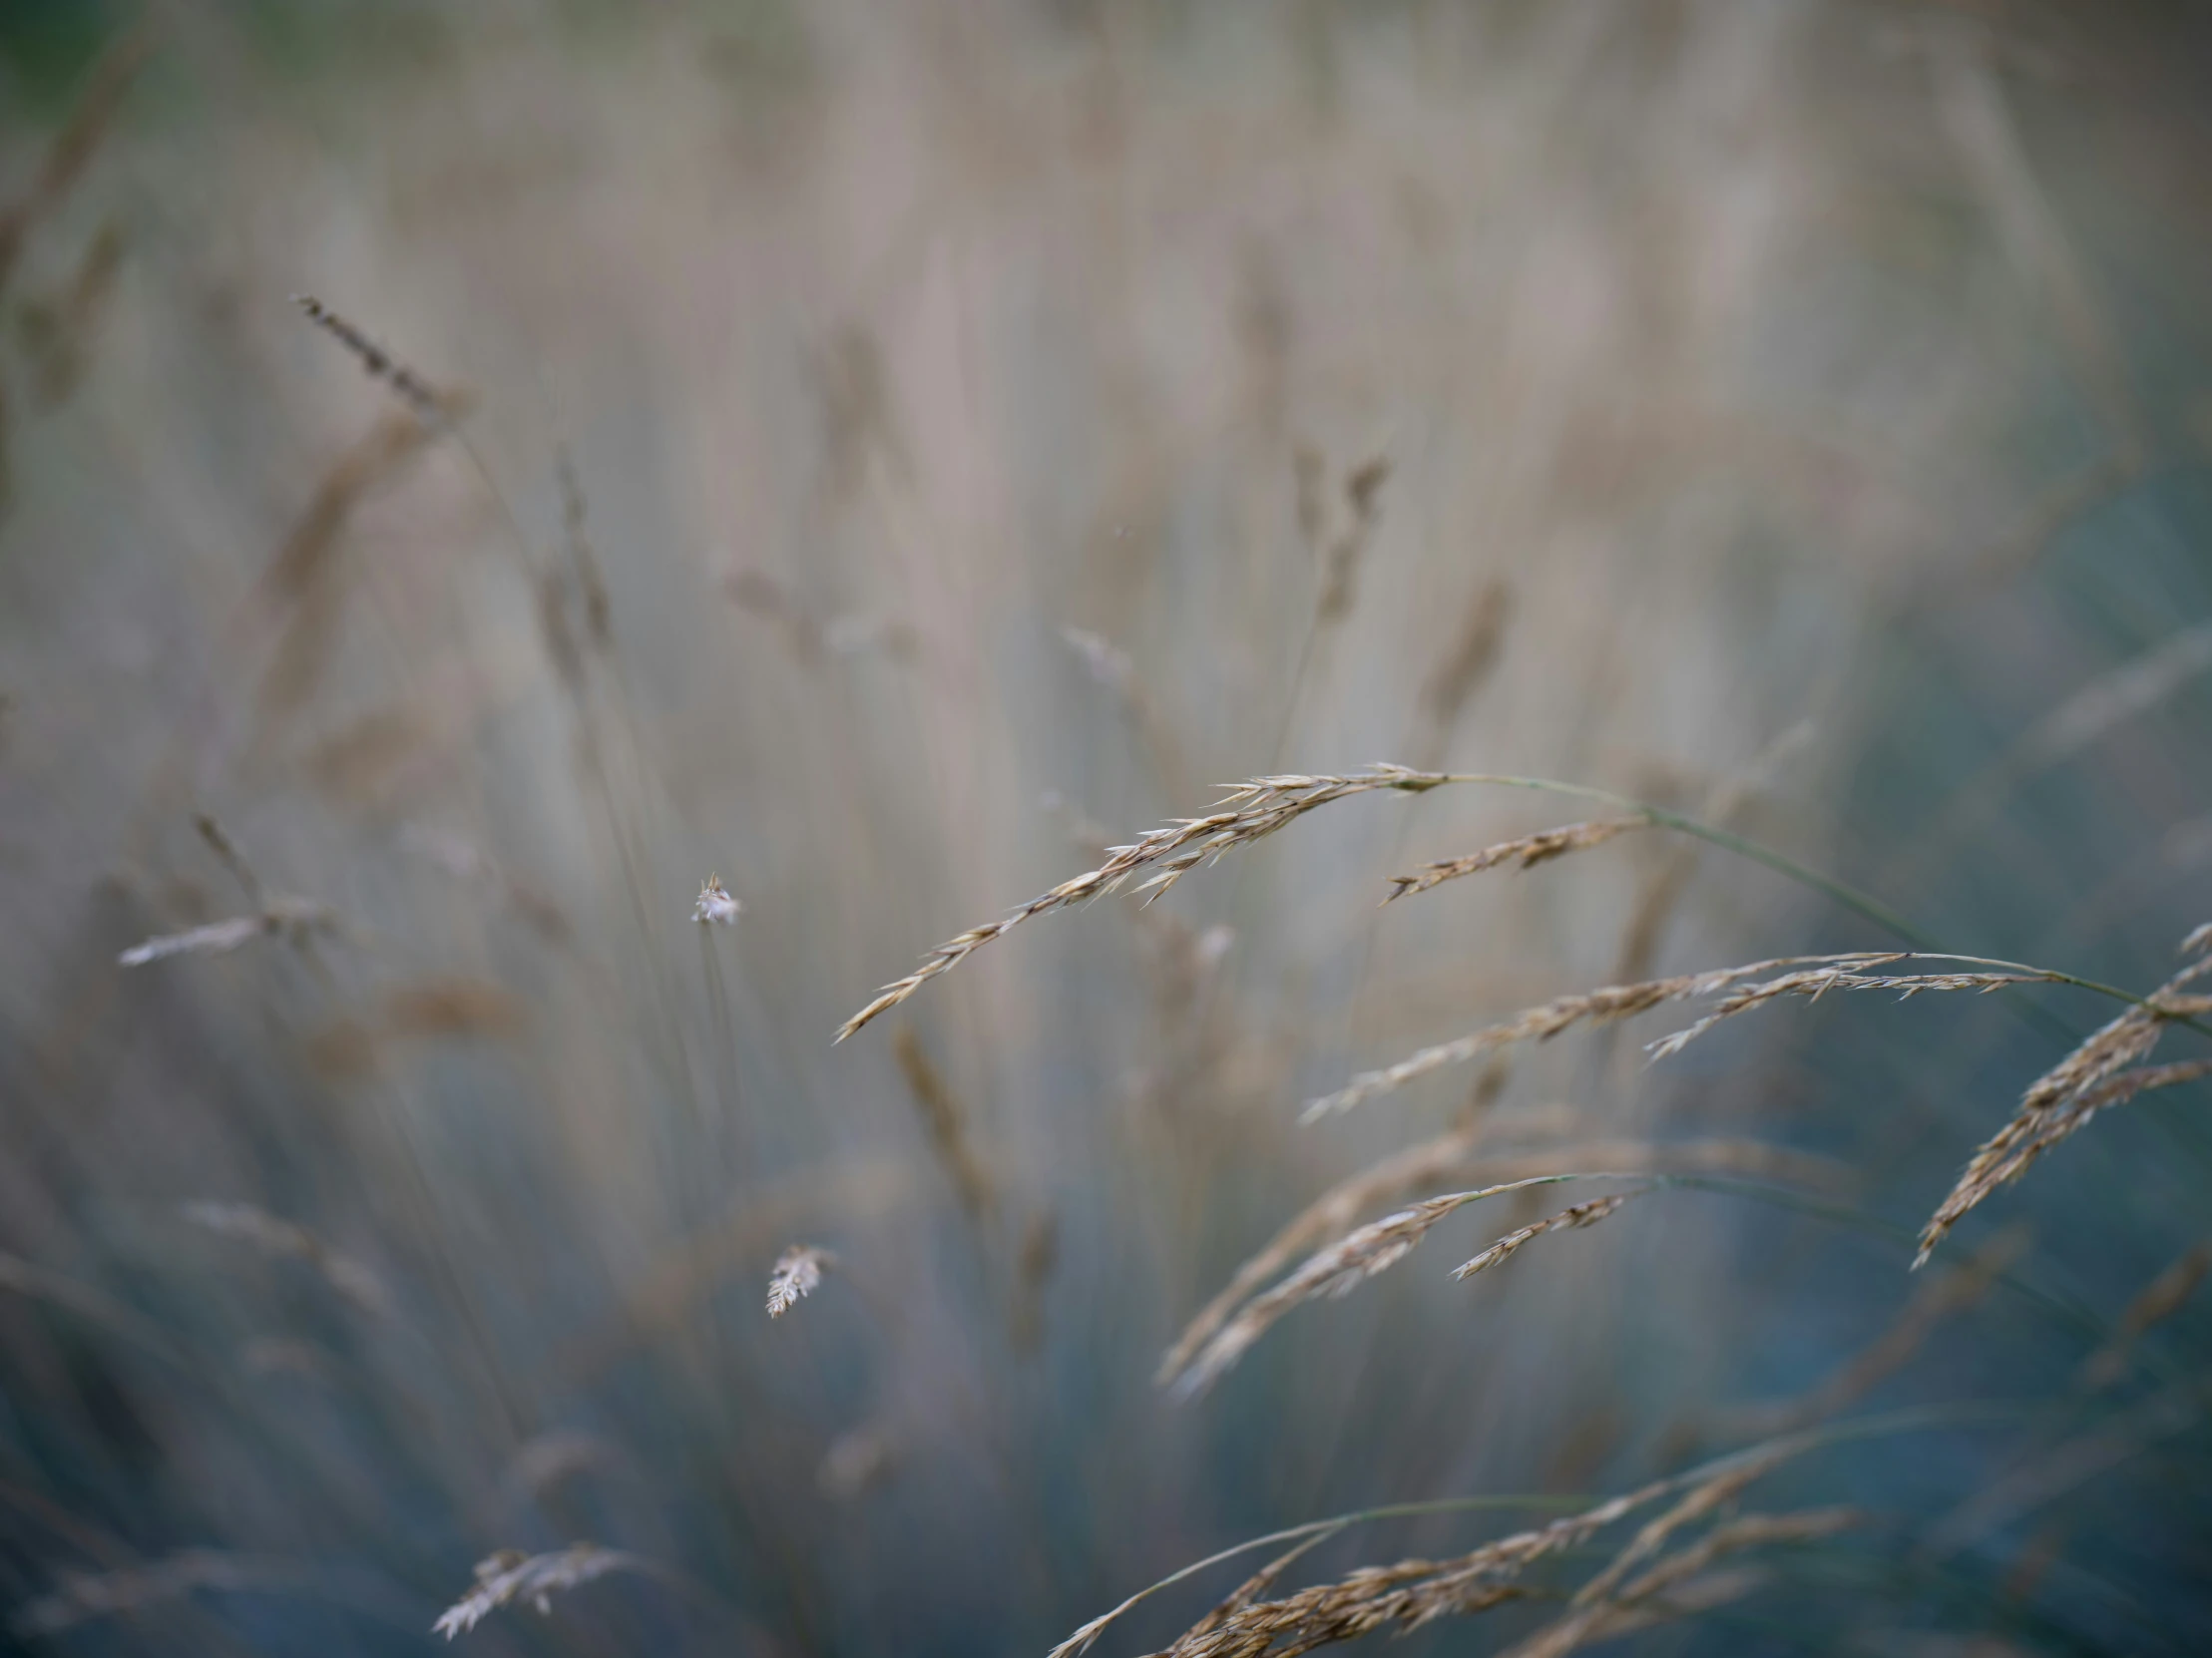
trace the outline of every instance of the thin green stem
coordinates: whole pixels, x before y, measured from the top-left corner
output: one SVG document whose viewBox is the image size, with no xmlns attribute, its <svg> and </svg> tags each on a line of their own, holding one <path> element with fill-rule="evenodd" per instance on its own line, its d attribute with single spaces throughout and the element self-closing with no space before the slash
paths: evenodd
<svg viewBox="0 0 2212 1658">
<path fill-rule="evenodd" d="M 1638 1191 L 1671 1188 L 1706 1190 L 1753 1199 L 1858 1230 L 1913 1251 L 1919 1242 L 1915 1231 L 1845 1205 L 1831 1203 L 1786 1185 L 1735 1176 L 1691 1173 L 1653 1173 L 1645 1171 L 1578 1171 L 1530 1178 L 1462 1193 L 1441 1194 L 1444 1200 L 1456 1198 L 1470 1205 L 1485 1198 L 1566 1181 L 1602 1179 L 1636 1182 Z M 1993 1277 L 2059 1320 L 2076 1326 L 2096 1341 L 2106 1340 L 2109 1328 L 2091 1312 L 2035 1286 L 2007 1269 L 1999 1269 Z"/>
<path fill-rule="evenodd" d="M 1788 1187 L 1742 1178 L 1684 1173 L 1641 1176 L 1649 1185 L 1711 1190 L 1752 1198 L 1867 1233 L 1897 1244 L 1912 1253 L 1918 1246 L 1917 1231 L 1845 1205 L 1831 1203 Z M 1998 1268 L 1991 1276 L 2060 1321 L 2074 1325 L 2099 1343 L 2109 1337 L 2109 1327 L 2090 1310 L 2033 1284 L 2007 1268 Z"/>
<path fill-rule="evenodd" d="M 1934 949 L 1933 941 L 1878 899 L 1825 875 L 1765 845 L 1682 814 L 1600 788 L 1543 778 L 1506 774 L 1448 773 L 1440 781 L 1451 783 L 1489 784 L 1563 795 L 1595 801 L 1702 840 L 1759 863 L 1823 895 L 1917 947 Z"/>
</svg>

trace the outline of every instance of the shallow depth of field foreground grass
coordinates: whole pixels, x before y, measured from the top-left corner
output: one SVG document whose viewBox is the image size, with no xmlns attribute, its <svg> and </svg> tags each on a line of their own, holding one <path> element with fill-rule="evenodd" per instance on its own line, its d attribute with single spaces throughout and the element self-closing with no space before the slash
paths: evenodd
<svg viewBox="0 0 2212 1658">
<path fill-rule="evenodd" d="M 2212 1635 L 2212 30 L 2193 7 L 1844 0 L 1030 0 L 182 4 L 27 0 L 0 13 L 0 1649 L 63 1654 L 490 1653 L 1273 1658 L 1364 1638 L 1409 1653 L 2191 1654 Z"/>
</svg>

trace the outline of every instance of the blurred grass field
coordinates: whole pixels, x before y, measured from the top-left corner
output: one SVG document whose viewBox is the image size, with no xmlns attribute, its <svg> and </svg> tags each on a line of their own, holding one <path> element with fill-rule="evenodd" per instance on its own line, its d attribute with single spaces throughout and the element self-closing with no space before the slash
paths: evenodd
<svg viewBox="0 0 2212 1658">
<path fill-rule="evenodd" d="M 1480 787 L 1336 803 L 1140 906 L 1120 897 L 1025 927 L 835 1048 L 838 1024 L 927 952 L 1249 776 L 1401 764 L 1569 779 L 1718 822 L 1879 896 L 1937 942 L 2148 992 L 2212 908 L 2212 784 L 2198 760 L 2212 659 L 2212 333 L 2205 19 L 2179 4 L 1248 4 L 93 5 L 0 7 L 0 1613 L 28 1651 L 418 1651 L 481 1557 L 590 1540 L 645 1561 L 460 1637 L 494 1652 L 1037 1653 L 1159 1576 L 1243 1538 L 1377 1503 L 1625 1491 L 1811 1412 L 1994 1407 L 1992 1420 L 1835 1446 L 1773 1476 L 1794 1500 L 1859 1504 L 1870 1524 L 1784 1554 L 1711 1616 L 1623 1634 L 1646 1652 L 2192 1652 L 2212 1636 L 2203 1394 L 2212 1312 L 2185 1291 L 2087 1388 L 2132 1299 L 2208 1234 L 2202 1082 L 2113 1109 L 1986 1206 L 1917 1279 L 1909 1239 L 2027 1084 L 2112 1011 L 2077 990 L 1777 1007 L 1648 1066 L 1645 1027 L 1562 1036 L 1303 1128 L 1299 1105 L 1357 1072 L 1582 988 L 1891 939 L 1770 869 L 1656 832 L 1377 907 L 1393 876 L 1583 812 Z M 1461 1286 L 1449 1266 L 1571 1198 L 1515 1197 L 1348 1299 L 1291 1315 L 1204 1399 L 1178 1405 L 1151 1378 L 1177 1331 L 1311 1198 L 1481 1113 L 1465 1176 L 1752 1138 L 1892 1237 L 1705 1191 L 1666 1191 Z M 1299 1572 L 1463 1551 L 1518 1516 L 1402 1516 L 1332 1538 Z M 365 330 L 444 400 L 426 422 L 298 311 L 308 293 Z M 118 966 L 130 946 L 283 904 L 302 922 L 229 951 Z M 1259 1559 L 1148 1600 L 1095 1650 L 1153 1651 Z M 1422 1631 L 1417 1651 L 1505 1650 L 1549 1615 L 1539 1603 Z M 787 1244 L 835 1252 L 820 1288 L 771 1323 L 766 1278 Z M 709 873 L 743 906 L 727 927 L 691 919 Z"/>
</svg>

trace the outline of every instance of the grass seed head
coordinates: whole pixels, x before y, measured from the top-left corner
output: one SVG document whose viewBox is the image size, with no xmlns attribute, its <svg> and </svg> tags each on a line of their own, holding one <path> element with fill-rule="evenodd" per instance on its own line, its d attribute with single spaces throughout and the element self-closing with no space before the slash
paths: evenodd
<svg viewBox="0 0 2212 1658">
<path fill-rule="evenodd" d="M 613 1572 L 644 1570 L 644 1563 L 635 1556 L 580 1541 L 560 1551 L 529 1555 L 514 1549 L 499 1550 L 475 1565 L 476 1586 L 438 1617 L 432 1629 L 450 1640 L 472 1629 L 493 1611 L 522 1600 L 544 1615 L 552 1615 L 551 1596 Z"/>
<path fill-rule="evenodd" d="M 810 1245 L 791 1245 L 777 1260 L 771 1272 L 766 1298 L 766 1310 L 771 1319 L 779 1317 L 820 1286 L 824 1270 L 835 1265 L 835 1257 L 829 1252 Z"/>
<path fill-rule="evenodd" d="M 717 875 L 710 875 L 700 889 L 694 903 L 693 919 L 703 925 L 733 925 L 742 911 L 742 905 L 722 887 Z"/>
</svg>

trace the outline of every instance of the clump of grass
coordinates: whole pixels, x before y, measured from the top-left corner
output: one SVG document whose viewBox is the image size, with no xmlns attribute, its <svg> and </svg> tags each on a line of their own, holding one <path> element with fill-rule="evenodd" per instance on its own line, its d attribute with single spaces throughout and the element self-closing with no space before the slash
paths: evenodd
<svg viewBox="0 0 2212 1658">
<path fill-rule="evenodd" d="M 1921 1237 L 1917 1266 L 1959 1217 L 2098 1110 L 2143 1091 L 2212 1074 L 2212 1060 L 2141 1066 L 2167 1024 L 2212 1011 L 2212 1000 L 2184 992 L 2212 963 L 2197 960 L 2146 998 L 2041 966 L 1920 949 L 1777 958 L 1703 973 L 1617 985 L 1561 998 L 1357 1078 L 1306 1107 L 1309 1120 L 1500 1047 L 1632 1017 L 1672 1002 L 1713 999 L 1703 1017 L 1649 1045 L 1654 1059 L 1672 1055 L 1719 1024 L 1774 1002 L 1850 992 L 1989 994 L 2033 985 L 2076 985 L 2129 1003 L 2128 1008 L 2030 1086 L 2014 1121 L 1984 1150 Z M 1455 781 L 1491 781 L 1590 795 L 1626 809 L 1616 815 L 1517 838 L 1397 879 L 1393 898 L 1514 861 L 1526 867 L 1647 827 L 1673 827 L 1752 858 L 1911 938 L 1912 930 L 1877 903 L 1735 834 L 1599 791 L 1530 779 L 1451 775 L 1392 766 L 1357 775 L 1262 777 L 1233 792 L 1210 817 L 1172 822 L 997 923 L 954 939 L 847 1023 L 840 1039 L 1022 921 L 1099 896 L 1147 869 L 1146 889 L 1163 890 L 1189 869 L 1337 797 L 1384 787 L 1418 793 Z M 1288 1311 L 1313 1300 L 1342 1295 L 1403 1259 L 1438 1222 L 1468 1203 L 1533 1184 L 1586 1176 L 1562 1172 L 1427 1199 L 1357 1228 L 1316 1252 L 1272 1289 L 1236 1304 L 1294 1249 L 1317 1214 L 1382 1188 L 1382 1180 L 1349 1181 L 1285 1230 L 1194 1322 L 1163 1363 L 1160 1377 L 1184 1398 L 1206 1389 Z M 1171 1651 L 1180 1654 L 1299 1652 L 1380 1629 L 1498 1604 L 1523 1593 L 1486 1553 L 1456 1564 L 1419 1561 L 1375 1569 L 1271 1603 L 1255 1600 L 1271 1573 L 1223 1604 Z M 1725 1524 L 1631 1579 L 1628 1574 L 1678 1526 L 1723 1500 L 1711 1491 L 1687 1500 L 1556 1622 L 1518 1650 L 1527 1658 L 1553 1658 L 1589 1641 L 1695 1606 L 1694 1579 L 1721 1556 L 1762 1543 L 1820 1538 L 1857 1521 L 1844 1509 L 1752 1516 Z M 1937 1320 L 1975 1298 L 2002 1266 L 1994 1263 L 1921 1299 L 1886 1342 L 1809 1406 L 1817 1412 L 1858 1394 L 1910 1354 Z M 1458 1269 L 1463 1278 L 1496 1266 L 1542 1235 L 1598 1223 L 1654 1182 L 1576 1205 L 1510 1233 Z M 1414 1163 L 1463 1157 L 1473 1143 L 1461 1130 L 1409 1155 Z M 1072 1636 L 1061 1652 L 1082 1651 L 1112 1615 Z M 2192 934 L 2185 950 L 2212 944 L 2211 926 Z"/>
<path fill-rule="evenodd" d="M 1300 1540 L 1179 1637 L 1158 1658 L 1281 1658 L 1391 1629 L 1410 1632 L 1446 1617 L 1472 1615 L 1557 1590 L 1536 1590 L 1521 1580 L 1531 1566 L 1577 1552 L 1627 1516 L 1677 1492 L 1680 1500 L 1650 1521 L 1568 1600 L 1568 1612 L 1513 1651 L 1556 1654 L 1662 1617 L 1688 1615 L 1732 1597 L 1716 1583 L 1710 1593 L 1669 1595 L 1718 1560 L 1756 1547 L 1820 1540 L 1861 1522 L 1857 1511 L 1835 1507 L 1729 1518 L 1670 1555 L 1660 1551 L 1677 1533 L 1731 1505 L 1758 1479 L 1824 1444 L 1936 1426 L 1944 1419 L 1924 1412 L 1900 1414 L 1772 1439 L 1444 1559 L 1415 1558 L 1361 1570 L 1269 1601 L 1256 1598 L 1302 1553 L 1359 1523 L 1398 1515 L 1435 1514 L 1513 1502 L 1502 1498 L 1446 1499 L 1373 1508 L 1273 1533 L 1212 1557 L 1207 1565 L 1268 1543 Z M 1158 1590 L 1190 1573 L 1185 1567 L 1074 1631 L 1048 1658 L 1079 1658 L 1121 1616 Z M 1654 1556 L 1657 1562 L 1634 1579 L 1626 1574 Z"/>
</svg>

